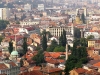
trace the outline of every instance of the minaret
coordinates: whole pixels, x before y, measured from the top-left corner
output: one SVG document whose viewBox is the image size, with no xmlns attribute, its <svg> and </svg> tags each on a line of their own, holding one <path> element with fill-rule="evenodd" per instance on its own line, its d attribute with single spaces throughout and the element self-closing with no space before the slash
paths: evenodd
<svg viewBox="0 0 100 75">
<path fill-rule="evenodd" d="M 72 20 L 71 31 L 71 32 L 74 38 L 74 29 L 73 18 Z"/>
<path fill-rule="evenodd" d="M 65 60 L 69 59 L 68 58 L 68 43 L 66 43 L 66 55 Z"/>
</svg>

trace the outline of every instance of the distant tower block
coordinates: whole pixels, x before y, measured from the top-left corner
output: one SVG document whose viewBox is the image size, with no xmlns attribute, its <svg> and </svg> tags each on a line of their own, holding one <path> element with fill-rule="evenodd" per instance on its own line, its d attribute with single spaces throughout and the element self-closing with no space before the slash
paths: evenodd
<svg viewBox="0 0 100 75">
<path fill-rule="evenodd" d="M 65 60 L 69 59 L 68 58 L 68 44 L 66 42 L 66 56 Z"/>
</svg>

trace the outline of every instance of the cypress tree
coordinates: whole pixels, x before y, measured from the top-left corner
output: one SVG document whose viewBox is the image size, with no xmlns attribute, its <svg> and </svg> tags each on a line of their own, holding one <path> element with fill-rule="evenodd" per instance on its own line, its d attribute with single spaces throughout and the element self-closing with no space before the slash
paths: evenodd
<svg viewBox="0 0 100 75">
<path fill-rule="evenodd" d="M 85 19 L 84 12 L 83 14 L 82 12 L 81 19 L 83 23 L 84 25 L 85 23 Z"/>
<path fill-rule="evenodd" d="M 67 42 L 66 37 L 66 32 L 67 31 L 63 30 L 63 46 L 66 46 L 66 40 Z"/>
<path fill-rule="evenodd" d="M 59 39 L 59 45 L 64 46 L 66 46 L 66 31 L 64 29 Z"/>
<path fill-rule="evenodd" d="M 10 40 L 9 45 L 9 46 L 8 48 L 10 55 L 13 50 L 13 42 L 11 41 Z"/>
<path fill-rule="evenodd" d="M 45 50 L 47 49 L 47 41 L 46 34 L 43 34 L 42 41 L 42 49 Z"/>
<path fill-rule="evenodd" d="M 27 50 L 27 38 L 25 36 L 23 39 L 23 46 L 22 44 L 24 54 L 26 54 Z"/>
</svg>

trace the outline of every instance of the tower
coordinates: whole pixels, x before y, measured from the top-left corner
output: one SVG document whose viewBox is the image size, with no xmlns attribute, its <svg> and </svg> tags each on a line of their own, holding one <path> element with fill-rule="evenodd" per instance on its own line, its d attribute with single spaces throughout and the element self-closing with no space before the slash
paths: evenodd
<svg viewBox="0 0 100 75">
<path fill-rule="evenodd" d="M 65 60 L 69 59 L 68 58 L 68 43 L 66 43 L 66 55 Z"/>
<path fill-rule="evenodd" d="M 74 37 L 74 29 L 73 18 L 72 21 L 71 29 L 73 37 Z"/>
</svg>

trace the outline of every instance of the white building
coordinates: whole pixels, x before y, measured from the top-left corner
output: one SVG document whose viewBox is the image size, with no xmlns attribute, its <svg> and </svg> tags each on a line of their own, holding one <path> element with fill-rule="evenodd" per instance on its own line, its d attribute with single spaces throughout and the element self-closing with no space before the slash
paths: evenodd
<svg viewBox="0 0 100 75">
<path fill-rule="evenodd" d="M 38 4 L 38 10 L 40 11 L 44 11 L 44 4 Z"/>
<path fill-rule="evenodd" d="M 65 26 L 53 27 L 46 28 L 46 31 L 48 31 L 52 34 L 51 35 L 59 38 L 61 35 L 64 29 L 66 32 L 66 36 L 68 44 L 72 47 L 73 47 L 74 34 L 74 28 L 73 24 L 70 26 Z"/>
<path fill-rule="evenodd" d="M 96 38 L 100 38 L 100 34 L 97 32 L 84 32 L 84 38 L 87 38 L 88 36 L 93 35 L 95 39 Z"/>
<path fill-rule="evenodd" d="M 33 21 L 22 21 L 21 20 L 20 25 L 24 26 L 27 25 L 35 25 L 39 24 L 39 20 L 35 20 Z"/>
<path fill-rule="evenodd" d="M 0 8 L 0 19 L 2 20 L 6 20 L 10 18 L 10 9 L 8 8 Z"/>
<path fill-rule="evenodd" d="M 31 11 L 32 9 L 32 8 L 31 4 L 28 4 L 28 3 L 24 5 L 24 10 L 27 11 Z"/>
</svg>

